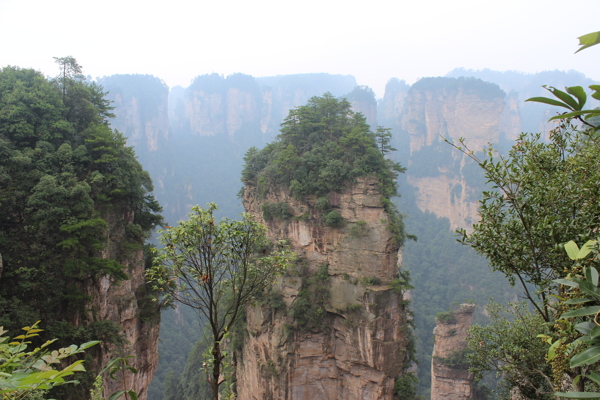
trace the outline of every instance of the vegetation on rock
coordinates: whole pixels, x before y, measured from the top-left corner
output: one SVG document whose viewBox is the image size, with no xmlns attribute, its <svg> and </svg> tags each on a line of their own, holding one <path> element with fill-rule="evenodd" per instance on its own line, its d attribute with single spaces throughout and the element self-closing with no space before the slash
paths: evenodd
<svg viewBox="0 0 600 400">
<path fill-rule="evenodd" d="M 159 206 L 152 196 L 152 182 L 119 132 L 111 130 L 108 124 L 112 109 L 100 86 L 84 80 L 80 67 L 72 57 L 57 58 L 62 73 L 57 79 L 49 80 L 35 70 L 6 67 L 0 71 L 0 223 L 0 251 L 3 261 L 0 291 L 0 324 L 12 330 L 36 320 L 48 321 L 45 334 L 58 339 L 58 344 L 79 343 L 99 338 L 107 342 L 118 342 L 120 327 L 113 322 L 99 319 L 90 306 L 89 285 L 94 285 L 101 276 L 109 276 L 113 283 L 128 279 L 127 268 L 121 263 L 135 251 L 142 249 L 144 241 L 161 219 Z M 111 244 L 110 254 L 115 254 L 114 258 L 108 258 L 107 238 Z"/>
<path fill-rule="evenodd" d="M 393 150 L 389 144 L 390 135 L 388 130 L 380 127 L 375 134 L 371 132 L 362 114 L 353 112 L 347 99 L 339 100 L 327 93 L 321 97 L 312 97 L 307 104 L 292 110 L 284 121 L 278 140 L 269 144 L 262 151 L 254 147 L 246 153 L 242 180 L 247 186 L 255 188 L 257 195 L 263 198 L 274 188 L 282 188 L 290 191 L 291 195 L 297 198 L 314 194 L 318 199 L 316 206 L 323 214 L 324 221 L 327 225 L 338 228 L 342 226 L 344 221 L 336 210 L 330 210 L 327 196 L 333 192 L 341 192 L 359 177 L 374 176 L 378 178 L 378 183 L 384 206 L 390 215 L 390 229 L 394 232 L 399 243 L 404 241 L 404 227 L 400 216 L 389 198 L 397 195 L 397 174 L 405 170 L 398 164 L 383 156 Z"/>
<path fill-rule="evenodd" d="M 211 343 L 206 369 L 208 380 L 212 390 L 212 398 L 216 400 L 219 396 L 219 389 L 224 380 L 222 376 L 226 354 L 223 341 L 249 305 L 271 285 L 275 277 L 284 270 L 294 257 L 285 246 L 267 251 L 272 245 L 266 237 L 266 227 L 252 220 L 251 215 L 245 214 L 242 221 L 223 220 L 217 223 L 213 215 L 216 206 L 213 202 L 205 209 L 197 206 L 193 208 L 188 220 L 180 222 L 177 227 L 171 227 L 163 231 L 160 240 L 164 247 L 159 251 L 154 264 L 147 274 L 155 290 L 161 291 L 165 302 L 178 302 L 194 308 L 200 319 L 206 321 Z"/>
</svg>

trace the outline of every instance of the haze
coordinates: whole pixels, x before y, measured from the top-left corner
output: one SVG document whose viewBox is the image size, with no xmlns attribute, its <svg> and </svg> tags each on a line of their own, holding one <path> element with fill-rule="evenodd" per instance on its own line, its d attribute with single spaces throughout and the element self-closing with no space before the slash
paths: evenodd
<svg viewBox="0 0 600 400">
<path fill-rule="evenodd" d="M 267 0 L 249 1 L 203 1 L 173 0 L 169 1 L 109 0 L 98 1 L 0 0 L 0 66 L 12 65 L 34 68 L 52 76 L 58 72 L 52 57 L 75 56 L 84 69 L 84 73 L 96 77 L 115 74 L 152 74 L 162 79 L 170 86 L 187 86 L 195 76 L 215 72 L 226 75 L 237 72 L 249 74 L 257 77 L 298 73 L 323 72 L 354 75 L 359 83 L 373 88 L 378 97 L 382 97 L 386 82 L 394 76 L 412 83 L 421 77 L 444 75 L 454 68 L 508 70 L 535 72 L 546 70 L 577 70 L 599 81 L 598 50 L 588 50 L 575 55 L 578 36 L 600 29 L 597 22 L 600 6 L 598 0 L 580 0 L 572 5 L 554 0 L 460 1 L 374 1 L 307 0 L 299 2 Z"/>
</svg>

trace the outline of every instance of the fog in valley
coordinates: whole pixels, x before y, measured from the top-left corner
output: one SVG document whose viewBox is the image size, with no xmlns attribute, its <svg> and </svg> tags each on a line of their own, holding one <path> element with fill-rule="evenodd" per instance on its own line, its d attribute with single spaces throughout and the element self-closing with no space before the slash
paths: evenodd
<svg viewBox="0 0 600 400">
<path fill-rule="evenodd" d="M 469 236 L 480 219 L 480 199 L 493 186 L 473 158 L 508 156 L 515 145 L 526 147 L 522 132 L 540 133 L 540 143 L 551 143 L 558 122 L 548 120 L 566 109 L 526 99 L 553 96 L 543 85 L 559 88 L 582 86 L 589 96 L 585 110 L 599 106 L 588 87 L 600 84 L 596 47 L 576 54 L 578 37 L 599 29 L 593 18 L 600 9 L 595 1 L 579 1 L 576 9 L 557 1 L 453 2 L 305 2 L 301 3 L 261 2 L 97 2 L 0 0 L 1 67 L 6 67 L 0 79 L 0 156 L 0 205 L 24 203 L 25 214 L 51 200 L 9 200 L 18 172 L 31 164 L 23 147 L 57 150 L 61 143 L 41 144 L 42 139 L 19 139 L 17 100 L 16 69 L 34 69 L 59 89 L 51 99 L 68 105 L 59 111 L 71 119 L 66 74 L 52 57 L 74 56 L 83 73 L 72 80 L 88 88 L 99 84 L 113 108 L 107 127 L 121 133 L 153 183 L 153 194 L 162 208 L 163 229 L 170 229 L 186 218 L 194 205 L 219 204 L 215 217 L 238 219 L 244 211 L 266 225 L 271 239 L 285 239 L 299 258 L 244 311 L 240 321 L 222 343 L 228 354 L 221 397 L 236 394 L 238 399 L 501 399 L 502 379 L 491 372 L 475 383 L 466 345 L 468 326 L 491 324 L 490 299 L 503 305 L 531 297 L 552 305 L 543 292 L 556 284 L 535 285 L 540 276 L 557 278 L 545 269 L 523 287 L 518 277 L 490 267 L 490 261 L 459 241 L 461 228 Z M 190 308 L 180 304 L 157 311 L 141 301 L 146 252 L 139 248 L 122 283 L 94 276 L 93 284 L 78 276 L 81 294 L 108 306 L 63 310 L 60 319 L 77 326 L 86 324 L 85 312 L 118 322 L 125 340 L 139 374 L 128 381 L 144 400 L 211 399 L 205 369 L 210 352 L 209 325 Z M 516 380 L 528 381 L 511 398 L 553 398 L 552 390 L 578 390 L 577 384 L 551 388 L 548 377 L 558 368 L 554 363 L 534 378 L 521 371 Z M 144 207 L 129 212 L 94 200 L 94 211 L 107 214 L 110 243 L 128 235 L 128 228 L 113 233 L 110 221 L 130 218 Z M 9 254 L 4 265 L 10 280 L 22 272 L 10 272 L 12 212 L 0 221 L 0 254 Z M 9 296 L 0 290 L 0 320 L 8 326 L 14 319 Z M 594 135 L 564 152 L 566 160 L 583 148 L 597 148 Z M 553 338 L 552 323 L 528 321 L 529 327 Z M 88 127 L 80 133 L 73 128 L 72 143 L 98 143 L 85 137 L 92 129 Z M 517 350 L 537 354 L 544 364 L 549 345 Z M 93 354 L 105 365 L 115 341 Z M 100 258 L 120 257 L 129 250 L 109 248 Z M 22 100 L 36 117 L 44 113 L 31 100 Z M 107 178 L 115 170 L 89 159 Z M 561 237 L 549 216 L 547 237 Z M 510 253 L 498 236 L 498 258 Z M 148 234 L 148 243 L 159 246 L 158 233 Z M 30 192 L 41 190 L 37 171 Z M 568 132 L 587 129 L 581 119 Z M 90 178 L 87 192 L 94 194 L 96 181 Z M 83 338 L 70 331 L 65 340 Z M 562 203 L 548 194 L 547 204 Z M 543 262 L 557 262 L 553 252 Z M 0 257 L 0 289 L 4 284 Z M 118 382 L 106 387 L 121 390 Z M 593 378 L 585 389 L 595 388 Z"/>
</svg>

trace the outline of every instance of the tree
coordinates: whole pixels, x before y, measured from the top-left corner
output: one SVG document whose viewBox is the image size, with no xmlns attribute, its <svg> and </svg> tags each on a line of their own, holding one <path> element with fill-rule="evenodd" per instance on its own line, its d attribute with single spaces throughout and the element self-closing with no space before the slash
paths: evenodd
<svg viewBox="0 0 600 400">
<path fill-rule="evenodd" d="M 378 126 L 376 131 L 374 135 L 377 145 L 383 156 L 384 156 L 388 153 L 397 150 L 389 144 L 391 140 L 392 136 L 391 132 L 391 128 L 385 128 L 381 126 Z"/>
<path fill-rule="evenodd" d="M 578 336 L 589 335 L 590 329 L 578 329 L 578 325 L 564 322 L 564 318 L 588 315 L 567 312 L 561 315 L 562 305 L 557 305 L 550 297 L 567 300 L 565 304 L 581 304 L 578 299 L 568 303 L 573 295 L 564 285 L 594 292 L 594 288 L 585 286 L 578 270 L 573 268 L 571 261 L 564 256 L 563 245 L 574 238 L 584 241 L 594 239 L 599 229 L 600 207 L 598 200 L 600 193 L 600 170 L 597 161 L 600 156 L 600 138 L 597 125 L 590 120 L 600 114 L 597 110 L 585 110 L 587 96 L 583 88 L 575 86 L 562 91 L 552 87 L 546 88 L 555 98 L 536 97 L 528 100 L 566 108 L 569 112 L 550 118 L 559 122 L 558 127 L 550 132 L 550 143 L 542 141 L 541 135 L 522 134 L 506 157 L 498 156 L 491 148 L 487 150 L 487 158 L 482 160 L 467 148 L 463 139 L 455 147 L 474 160 L 484 170 L 488 183 L 492 183 L 494 189 L 484 192 L 480 207 L 480 222 L 475 224 L 471 233 L 461 230 L 462 242 L 469 245 L 489 260 L 492 268 L 503 272 L 512 284 L 520 282 L 525 296 L 549 329 L 547 333 L 537 332 L 552 345 L 545 360 L 538 356 L 537 364 L 545 368 L 551 363 L 554 388 L 563 386 L 567 375 L 578 388 L 571 398 L 593 398 L 592 394 L 583 393 L 587 379 L 582 373 L 582 365 L 589 365 L 574 356 L 569 365 L 567 355 L 575 351 Z M 498 354 L 494 354 L 494 345 L 483 339 L 480 345 L 474 342 L 472 361 L 485 358 L 498 360 Z M 540 381 L 538 385 L 530 384 L 537 394 L 547 392 L 546 382 Z M 495 327 L 485 327 L 480 333 L 480 338 L 488 338 Z M 592 84 L 593 98 L 600 98 L 600 86 Z M 517 367 L 519 357 L 504 362 L 509 366 Z M 566 275 L 576 277 L 572 280 L 558 279 Z M 597 274 L 588 281 L 597 283 Z M 528 378 L 524 372 L 516 380 Z M 525 343 L 530 349 L 537 348 L 531 343 Z"/>
<path fill-rule="evenodd" d="M 64 57 L 53 57 L 56 63 L 60 66 L 61 72 L 58 79 L 62 92 L 63 98 L 63 103 L 65 100 L 67 88 L 72 81 L 83 80 L 84 78 L 81 65 L 79 65 L 74 57 L 70 56 Z"/>
<path fill-rule="evenodd" d="M 213 400 L 218 399 L 219 388 L 225 379 L 221 376 L 226 355 L 224 340 L 247 307 L 272 284 L 276 276 L 285 269 L 294 257 L 287 247 L 278 245 L 273 248 L 266 236 L 266 227 L 252 220 L 250 215 L 244 213 L 242 221 L 234 221 L 226 219 L 216 223 L 213 213 L 217 208 L 216 204 L 209 203 L 206 209 L 196 206 L 192 210 L 187 221 L 180 222 L 178 226 L 165 229 L 160 238 L 163 247 L 158 253 L 153 266 L 148 273 L 148 278 L 156 289 L 164 292 L 164 301 L 169 302 L 175 301 L 192 307 L 198 315 L 209 327 L 212 338 L 207 370 L 208 380 L 211 386 Z"/>
</svg>

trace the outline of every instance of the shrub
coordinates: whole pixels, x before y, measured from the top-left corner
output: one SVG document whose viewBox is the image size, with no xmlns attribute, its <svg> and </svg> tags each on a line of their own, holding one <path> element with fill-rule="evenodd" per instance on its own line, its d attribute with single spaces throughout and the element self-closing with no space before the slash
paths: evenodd
<svg viewBox="0 0 600 400">
<path fill-rule="evenodd" d="M 325 216 L 325 223 L 329 226 L 333 228 L 341 228 L 344 224 L 345 222 L 343 218 L 339 212 L 335 210 L 334 210 L 330 212 Z"/>
<path fill-rule="evenodd" d="M 440 322 L 446 324 L 455 324 L 457 321 L 455 316 L 453 312 L 451 311 L 447 311 L 449 312 L 441 312 L 436 315 L 436 319 Z"/>
</svg>

